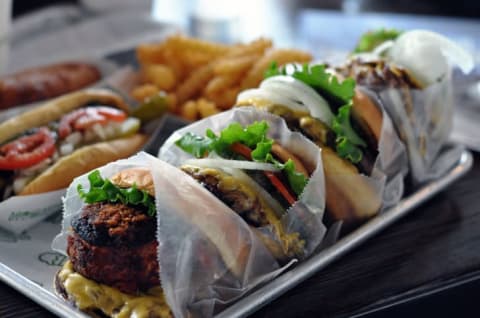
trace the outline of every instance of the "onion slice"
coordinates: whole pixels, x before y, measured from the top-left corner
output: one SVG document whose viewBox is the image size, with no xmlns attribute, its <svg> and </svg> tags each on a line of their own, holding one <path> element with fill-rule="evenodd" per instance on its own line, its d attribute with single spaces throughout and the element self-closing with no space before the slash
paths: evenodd
<svg viewBox="0 0 480 318">
<path fill-rule="evenodd" d="M 270 91 L 263 89 L 258 89 L 249 89 L 242 92 L 237 96 L 237 105 L 242 104 L 249 104 L 251 103 L 255 105 L 257 102 L 261 103 L 266 102 L 271 104 L 275 104 L 285 106 L 293 110 L 293 111 L 306 112 L 309 110 L 297 102 L 285 97 L 283 94 L 276 94 Z"/>
<path fill-rule="evenodd" d="M 233 160 L 217 158 L 203 158 L 201 159 L 189 159 L 185 161 L 185 164 L 189 164 L 201 167 L 224 168 L 230 168 L 250 170 L 256 170 L 277 172 L 281 170 L 271 163 L 266 163 L 251 161 L 237 160 Z"/>
<path fill-rule="evenodd" d="M 459 67 L 464 73 L 469 73 L 474 67 L 474 62 L 472 56 L 461 47 L 449 39 L 437 33 L 424 30 L 413 30 L 401 34 L 396 40 L 388 52 L 388 57 L 395 63 L 404 67 L 419 81 L 426 86 L 433 84 L 447 73 L 449 69 L 448 61 Z"/>
<path fill-rule="evenodd" d="M 300 101 L 309 111 L 311 116 L 320 120 L 330 127 L 334 117 L 330 106 L 326 100 L 311 87 L 299 80 L 289 76 L 281 75 L 268 78 L 261 83 L 260 88 L 271 92 L 278 95 L 282 94 L 292 100 Z"/>
</svg>

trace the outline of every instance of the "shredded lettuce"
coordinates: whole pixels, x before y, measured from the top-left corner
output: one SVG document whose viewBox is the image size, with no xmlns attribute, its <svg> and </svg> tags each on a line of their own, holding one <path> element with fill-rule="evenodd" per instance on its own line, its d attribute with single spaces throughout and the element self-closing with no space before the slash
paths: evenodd
<svg viewBox="0 0 480 318">
<path fill-rule="evenodd" d="M 284 164 L 276 160 L 271 153 L 271 149 L 274 141 L 266 136 L 269 127 L 266 121 L 259 121 L 245 127 L 238 123 L 232 123 L 220 132 L 219 136 L 209 129 L 207 131 L 205 137 L 188 132 L 174 143 L 186 152 L 198 158 L 204 157 L 209 153 L 213 152 L 223 157 L 232 158 L 235 154 L 230 150 L 230 146 L 235 143 L 241 143 L 248 147 L 252 150 L 251 154 L 253 161 L 272 163 L 285 174 L 292 190 L 299 196 L 302 192 L 308 180 L 304 175 L 295 171 L 295 166 L 293 161 L 289 160 Z"/>
<path fill-rule="evenodd" d="M 394 40 L 403 32 L 395 29 L 388 29 L 382 28 L 377 30 L 364 33 L 360 38 L 356 46 L 353 51 L 355 53 L 370 52 L 383 43 L 389 40 Z"/>
<path fill-rule="evenodd" d="M 302 66 L 293 66 L 278 68 L 274 61 L 265 73 L 265 77 L 269 77 L 279 75 L 286 75 L 291 76 L 315 89 L 321 95 L 326 98 L 338 108 L 337 113 L 331 124 L 332 129 L 336 135 L 336 151 L 341 157 L 349 160 L 353 163 L 357 163 L 362 160 L 363 154 L 362 147 L 366 147 L 365 141 L 356 133 L 351 124 L 351 109 L 353 105 L 353 97 L 355 93 L 355 82 L 352 78 L 348 78 L 341 82 L 339 82 L 336 76 L 327 72 L 326 65 L 316 65 L 310 66 L 306 64 Z"/>
<path fill-rule="evenodd" d="M 95 170 L 88 175 L 88 179 L 90 184 L 90 188 L 87 193 L 80 184 L 76 187 L 80 197 L 88 204 L 105 201 L 112 203 L 121 203 L 127 205 L 131 205 L 140 206 L 146 208 L 148 216 L 154 216 L 156 213 L 154 198 L 147 193 L 146 191 L 137 189 L 135 185 L 129 188 L 123 189 L 116 186 L 109 179 L 103 179 L 99 171 Z"/>
</svg>

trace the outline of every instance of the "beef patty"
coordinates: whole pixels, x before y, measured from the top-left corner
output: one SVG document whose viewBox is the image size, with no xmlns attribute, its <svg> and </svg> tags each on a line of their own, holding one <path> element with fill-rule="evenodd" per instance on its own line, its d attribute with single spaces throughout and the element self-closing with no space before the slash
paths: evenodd
<svg viewBox="0 0 480 318">
<path fill-rule="evenodd" d="M 140 209 L 122 204 L 102 203 L 95 203 L 84 206 L 80 214 L 72 220 L 73 233 L 68 237 L 67 253 L 73 265 L 75 271 L 88 278 L 113 287 L 130 294 L 146 290 L 159 284 L 159 267 L 157 259 L 157 250 L 158 244 L 155 236 L 156 218 L 147 215 Z"/>
</svg>

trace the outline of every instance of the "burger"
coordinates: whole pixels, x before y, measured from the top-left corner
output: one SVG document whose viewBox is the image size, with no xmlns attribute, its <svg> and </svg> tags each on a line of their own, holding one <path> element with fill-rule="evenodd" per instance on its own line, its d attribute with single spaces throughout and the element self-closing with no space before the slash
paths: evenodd
<svg viewBox="0 0 480 318">
<path fill-rule="evenodd" d="M 95 316 L 120 317 L 173 317 L 164 297 L 159 278 L 159 266 L 157 258 L 158 244 L 156 237 L 157 223 L 155 213 L 153 181 L 149 171 L 143 168 L 133 168 L 120 172 L 109 179 L 103 179 L 97 169 L 89 174 L 90 188 L 87 192 L 79 186 L 79 195 L 85 202 L 80 211 L 72 220 L 67 242 L 67 252 L 69 259 L 55 277 L 55 286 L 57 293 L 83 311 Z"/>
<path fill-rule="evenodd" d="M 453 123 L 453 95 L 450 75 L 453 66 L 457 66 L 466 74 L 474 68 L 474 61 L 470 54 L 449 39 L 437 33 L 424 30 L 394 31 L 381 30 L 368 32 L 361 37 L 356 51 L 361 53 L 352 55 L 344 64 L 337 67 L 337 71 L 346 76 L 353 78 L 358 84 L 376 94 L 392 120 L 400 137 L 407 149 L 411 176 L 407 179 L 414 186 L 441 175 L 454 163 L 456 159 L 447 159 L 448 155 L 443 155 L 444 145 L 448 142 Z M 443 161 L 442 165 L 437 164 Z"/>
<path fill-rule="evenodd" d="M 301 225 L 293 231 L 286 229 L 285 220 L 289 208 L 296 204 L 297 209 L 302 209 L 301 204 L 297 203 L 314 169 L 311 163 L 305 162 L 303 158 L 266 135 L 270 125 L 264 120 L 244 126 L 237 122 L 231 123 L 217 134 L 208 128 L 204 136 L 188 132 L 175 141 L 176 146 L 194 157 L 181 163 L 179 168 L 194 179 L 240 216 L 260 238 L 273 255 L 282 264 L 293 258 L 303 258 L 305 254 L 307 233 L 316 225 L 313 214 L 304 206 L 301 220 L 297 220 Z"/>
<path fill-rule="evenodd" d="M 325 65 L 289 65 L 278 69 L 274 62 L 266 74 L 266 78 L 258 88 L 241 92 L 237 98 L 237 106 L 251 105 L 284 118 L 290 129 L 301 133 L 314 142 L 321 150 L 326 186 L 326 205 L 328 222 L 342 221 L 346 224 L 355 224 L 373 216 L 378 212 L 382 204 L 381 195 L 366 179 L 357 176 L 370 176 L 377 156 L 383 121 L 382 112 L 367 93 L 355 87 L 355 81 L 350 78 L 344 79 Z"/>
<path fill-rule="evenodd" d="M 67 237 L 66 252 L 68 260 L 55 277 L 55 288 L 58 294 L 79 309 L 95 317 L 172 317 L 173 313 L 167 302 L 160 280 L 159 247 L 159 239 L 156 235 L 158 227 L 153 176 L 147 167 L 135 167 L 120 171 L 107 179 L 103 178 L 99 170 L 88 173 L 89 189 L 85 189 L 79 184 L 77 188 L 78 196 L 83 202 L 79 210 L 71 219 Z M 213 277 L 207 277 L 207 280 L 231 280 L 236 281 L 244 276 L 250 261 L 252 246 L 238 239 L 244 234 L 230 218 L 219 218 L 222 226 L 212 226 L 215 213 L 208 211 L 209 218 L 204 217 L 201 211 L 187 209 L 179 211 L 175 216 L 203 234 L 193 244 L 194 253 L 191 265 L 200 272 L 210 267 L 223 269 Z M 66 200 L 66 209 L 76 209 L 76 203 Z M 164 247 L 172 242 L 162 242 Z"/>
</svg>

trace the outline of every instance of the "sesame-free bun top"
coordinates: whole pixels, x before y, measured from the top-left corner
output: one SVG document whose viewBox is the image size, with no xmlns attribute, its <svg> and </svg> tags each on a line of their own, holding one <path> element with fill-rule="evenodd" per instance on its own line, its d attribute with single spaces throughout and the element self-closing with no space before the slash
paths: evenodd
<svg viewBox="0 0 480 318">
<path fill-rule="evenodd" d="M 114 175 L 110 178 L 111 182 L 119 187 L 123 188 L 127 188 L 131 187 L 135 185 L 137 189 L 143 190 L 152 196 L 155 196 L 154 185 L 152 175 L 149 169 L 141 167 L 136 168 L 132 168 L 123 170 Z"/>
</svg>

